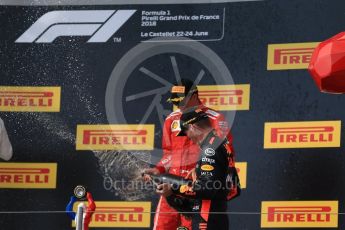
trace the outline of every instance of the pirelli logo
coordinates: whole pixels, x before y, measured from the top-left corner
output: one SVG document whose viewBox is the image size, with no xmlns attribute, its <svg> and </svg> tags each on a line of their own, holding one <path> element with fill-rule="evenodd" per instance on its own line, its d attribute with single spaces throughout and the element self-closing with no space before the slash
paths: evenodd
<svg viewBox="0 0 345 230">
<path fill-rule="evenodd" d="M 264 228 L 328 228 L 334 228 L 338 227 L 338 201 L 281 201 L 277 202 L 267 201 L 263 201 L 261 209 L 261 227 Z"/>
<path fill-rule="evenodd" d="M 247 162 L 236 162 L 235 166 L 237 170 L 238 175 L 240 180 L 241 187 L 242 189 L 246 188 L 247 182 Z"/>
<path fill-rule="evenodd" d="M 96 210 L 92 217 L 89 227 L 99 227 L 110 228 L 108 227 L 117 228 L 150 228 L 150 222 L 151 202 L 114 202 L 96 201 Z M 79 201 L 74 204 L 73 210 L 76 212 Z M 75 228 L 75 224 L 73 220 L 72 225 Z"/>
<path fill-rule="evenodd" d="M 250 84 L 244 84 L 242 85 L 202 85 L 198 86 L 199 95 L 200 99 L 204 105 L 213 109 L 218 110 L 249 110 Z"/>
<path fill-rule="evenodd" d="M 210 108 L 220 111 L 248 110 L 249 110 L 250 98 L 250 84 L 239 84 L 237 85 L 198 85 L 199 97 L 203 104 Z M 176 111 L 178 107 L 174 106 L 173 110 Z"/>
<path fill-rule="evenodd" d="M 341 125 L 341 121 L 311 121 L 309 122 L 289 122 L 269 123 L 265 123 L 264 138 L 264 149 L 277 148 L 303 148 L 326 147 L 340 147 Z"/>
<path fill-rule="evenodd" d="M 76 149 L 79 150 L 152 150 L 154 147 L 154 125 L 77 125 L 77 142 Z"/>
<path fill-rule="evenodd" d="M 202 85 L 198 86 L 199 96 L 202 103 L 211 108 L 217 110 L 221 111 L 240 110 L 249 110 L 250 96 L 250 84 L 240 84 L 238 85 Z"/>
<path fill-rule="evenodd" d="M 60 112 L 60 101 L 61 87 L 27 87 L 5 86 L 0 86 L 0 111 L 15 112 Z"/>
<path fill-rule="evenodd" d="M 21 188 L 30 189 L 56 189 L 57 167 L 57 163 L 0 163 L 0 188 L 16 188 L 23 189 Z"/>
<path fill-rule="evenodd" d="M 311 43 L 301 43 L 279 44 L 268 44 L 268 49 L 267 70 L 275 70 L 298 69 L 307 69 L 313 52 L 316 47 L 320 42 L 313 42 Z"/>
</svg>

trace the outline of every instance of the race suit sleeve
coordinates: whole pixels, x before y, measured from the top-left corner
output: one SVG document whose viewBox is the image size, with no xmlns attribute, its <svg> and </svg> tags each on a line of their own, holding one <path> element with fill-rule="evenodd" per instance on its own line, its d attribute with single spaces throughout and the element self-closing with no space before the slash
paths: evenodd
<svg viewBox="0 0 345 230">
<path fill-rule="evenodd" d="M 162 145 L 163 155 L 159 162 L 157 163 L 156 168 L 160 171 L 158 172 L 163 173 L 167 172 L 168 169 L 171 161 L 172 146 L 171 139 L 171 122 L 172 124 L 171 118 L 170 120 L 169 117 L 165 120 L 164 125 L 162 139 Z"/>
<path fill-rule="evenodd" d="M 8 137 L 8 135 L 3 121 L 0 118 L 0 157 L 5 160 L 7 161 L 11 159 L 13 150 L 12 151 L 12 146 Z"/>
<path fill-rule="evenodd" d="M 179 195 L 185 197 L 191 198 L 210 199 L 208 200 L 218 199 L 217 195 L 220 191 L 224 190 L 223 188 L 224 184 L 223 183 L 224 179 L 222 179 L 226 174 L 225 168 L 227 163 L 227 159 L 225 155 L 220 152 L 217 154 L 215 149 L 211 147 L 207 147 L 202 150 L 201 155 L 201 159 L 198 164 L 196 169 L 196 173 L 197 179 L 192 186 L 187 184 L 183 184 L 179 186 L 172 186 L 172 190 L 174 194 Z"/>
<path fill-rule="evenodd" d="M 207 110 L 206 112 L 209 116 L 212 126 L 216 131 L 217 135 L 221 138 L 222 138 L 226 137 L 228 142 L 227 142 L 225 147 L 226 147 L 229 153 L 231 153 L 229 157 L 229 166 L 231 167 L 235 167 L 235 151 L 233 145 L 233 137 L 228 123 L 225 119 L 224 115 L 220 113 L 216 112 L 212 110 Z"/>
</svg>

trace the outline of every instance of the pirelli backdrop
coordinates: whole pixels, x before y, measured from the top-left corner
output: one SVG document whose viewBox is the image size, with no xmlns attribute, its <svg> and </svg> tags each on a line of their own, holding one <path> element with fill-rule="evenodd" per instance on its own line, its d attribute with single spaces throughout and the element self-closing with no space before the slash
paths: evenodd
<svg viewBox="0 0 345 230">
<path fill-rule="evenodd" d="M 345 143 L 343 138 L 345 114 L 345 96 L 320 93 L 306 69 L 316 44 L 345 30 L 345 2 L 341 0 L 313 0 L 211 1 L 167 1 L 159 4 L 155 1 L 102 1 L 4 1 L 0 1 L 0 116 L 4 121 L 13 149 L 13 157 L 8 161 L 0 160 L 0 224 L 2 230 L 50 230 L 73 229 L 75 223 L 63 212 L 76 185 L 85 185 L 96 201 L 97 209 L 90 225 L 91 229 L 150 229 L 153 225 L 153 218 L 158 198 L 149 188 L 131 184 L 144 168 L 154 165 L 161 157 L 162 124 L 167 115 L 175 109 L 167 101 L 171 84 L 181 78 L 189 78 L 198 84 L 200 97 L 203 103 L 225 114 L 233 133 L 237 164 L 243 190 L 242 195 L 229 203 L 230 230 L 278 229 L 282 228 L 301 229 L 306 228 L 345 229 L 345 193 Z"/>
</svg>

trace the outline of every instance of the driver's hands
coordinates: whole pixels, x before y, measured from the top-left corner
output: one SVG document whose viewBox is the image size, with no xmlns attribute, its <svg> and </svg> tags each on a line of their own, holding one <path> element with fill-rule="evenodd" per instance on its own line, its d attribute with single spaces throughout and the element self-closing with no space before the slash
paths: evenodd
<svg viewBox="0 0 345 230">
<path fill-rule="evenodd" d="M 174 192 L 172 192 L 171 185 L 167 183 L 163 183 L 163 184 L 158 185 L 156 191 L 156 193 L 165 197 L 171 196 L 170 195 Z"/>
<path fill-rule="evenodd" d="M 190 170 L 186 176 L 185 175 L 185 179 L 192 179 L 193 181 L 194 182 L 195 182 L 197 178 L 195 170 L 195 168 L 191 170 Z"/>
<path fill-rule="evenodd" d="M 160 173 L 158 169 L 156 168 L 147 168 L 149 169 L 144 169 L 143 172 L 142 171 L 144 181 L 150 181 L 151 179 L 150 175 L 159 175 Z"/>
</svg>

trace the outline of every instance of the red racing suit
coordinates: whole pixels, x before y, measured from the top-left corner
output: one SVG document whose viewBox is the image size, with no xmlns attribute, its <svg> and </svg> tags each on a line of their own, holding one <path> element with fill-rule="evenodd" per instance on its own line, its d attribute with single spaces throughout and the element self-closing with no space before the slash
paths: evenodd
<svg viewBox="0 0 345 230">
<path fill-rule="evenodd" d="M 180 130 L 180 118 L 183 113 L 179 110 L 171 113 L 166 119 L 164 125 L 162 141 L 163 155 L 160 161 L 157 163 L 156 168 L 162 173 L 168 173 L 184 177 L 187 175 L 189 171 L 195 168 L 196 164 L 199 160 L 200 152 L 200 147 L 185 136 L 175 136 Z M 192 225 L 191 220 L 188 220 L 174 209 L 169 206 L 165 198 L 161 197 L 158 204 L 154 221 L 154 230 L 176 230 L 180 225 L 192 230 Z M 202 110 L 209 116 L 212 127 L 216 130 L 218 137 L 227 137 L 227 145 L 233 154 L 234 153 L 232 145 L 232 136 L 229 129 L 228 122 L 225 120 L 223 115 L 201 104 L 197 108 Z M 234 159 L 232 156 L 230 164 L 234 166 Z"/>
</svg>

